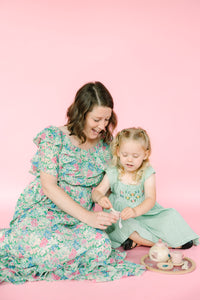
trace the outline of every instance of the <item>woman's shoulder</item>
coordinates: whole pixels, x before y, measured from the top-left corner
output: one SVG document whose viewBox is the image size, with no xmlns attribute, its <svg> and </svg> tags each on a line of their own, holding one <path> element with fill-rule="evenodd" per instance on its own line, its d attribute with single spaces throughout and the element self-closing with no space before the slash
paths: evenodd
<svg viewBox="0 0 200 300">
<path fill-rule="evenodd" d="M 60 126 L 58 127 L 54 127 L 56 128 L 64 134 L 68 136 L 66 137 L 69 137 L 69 132 L 67 126 Z"/>
<path fill-rule="evenodd" d="M 63 137 L 63 131 L 58 127 L 50 125 L 51 126 L 46 127 L 37 134 L 33 140 L 33 141 L 38 147 L 40 144 L 47 143 L 51 143 L 56 145 L 60 145 L 62 143 Z"/>
</svg>

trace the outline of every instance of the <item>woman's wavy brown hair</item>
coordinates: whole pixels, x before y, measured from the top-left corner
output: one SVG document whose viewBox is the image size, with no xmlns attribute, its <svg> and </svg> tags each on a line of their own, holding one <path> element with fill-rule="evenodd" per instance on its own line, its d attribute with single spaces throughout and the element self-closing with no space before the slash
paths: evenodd
<svg viewBox="0 0 200 300">
<path fill-rule="evenodd" d="M 117 119 L 116 115 L 113 110 L 114 106 L 113 99 L 110 93 L 102 83 L 97 81 L 98 82 L 90 82 L 81 87 L 76 93 L 74 101 L 68 109 L 66 113 L 68 120 L 66 125 L 69 131 L 70 135 L 74 135 L 78 137 L 83 143 L 86 141 L 86 137 L 83 131 L 84 129 L 86 117 L 87 113 L 92 111 L 95 106 L 99 106 L 108 107 L 112 109 L 112 113 L 107 126 L 106 127 L 106 131 L 102 132 L 102 137 L 103 141 L 109 144 L 112 140 L 113 135 L 112 134 L 114 130 L 117 125 Z"/>
</svg>

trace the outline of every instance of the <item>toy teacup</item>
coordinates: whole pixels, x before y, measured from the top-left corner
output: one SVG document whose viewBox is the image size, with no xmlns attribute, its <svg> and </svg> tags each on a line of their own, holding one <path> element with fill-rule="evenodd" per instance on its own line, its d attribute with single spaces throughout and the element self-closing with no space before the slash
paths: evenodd
<svg viewBox="0 0 200 300">
<path fill-rule="evenodd" d="M 179 266 L 183 264 L 183 260 L 184 256 L 181 252 L 177 251 L 172 251 L 174 252 L 170 252 L 171 260 L 174 266 Z"/>
</svg>

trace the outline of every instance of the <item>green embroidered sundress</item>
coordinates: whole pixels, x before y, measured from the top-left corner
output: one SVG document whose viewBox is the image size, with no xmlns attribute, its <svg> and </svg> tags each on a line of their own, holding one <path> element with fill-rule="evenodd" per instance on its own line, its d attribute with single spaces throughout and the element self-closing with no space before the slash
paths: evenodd
<svg viewBox="0 0 200 300">
<path fill-rule="evenodd" d="M 190 227 L 176 210 L 172 208 L 165 209 L 160 205 L 157 202 L 154 207 L 144 215 L 135 218 L 131 218 L 122 222 L 122 228 L 119 227 L 119 223 L 114 224 L 106 230 L 112 242 L 112 247 L 115 248 L 119 247 L 134 231 L 138 232 L 140 236 L 155 243 L 160 239 L 167 243 L 171 247 L 179 247 L 192 239 L 195 245 L 199 244 L 199 237 Z M 152 174 L 156 172 L 154 170 L 150 165 L 145 171 L 139 184 L 135 185 L 126 185 L 118 179 L 118 170 L 115 168 L 109 168 L 105 171 L 108 176 L 111 188 L 111 195 L 109 197 L 114 209 L 121 212 L 126 207 L 134 207 L 140 204 L 144 199 L 144 181 Z"/>
</svg>

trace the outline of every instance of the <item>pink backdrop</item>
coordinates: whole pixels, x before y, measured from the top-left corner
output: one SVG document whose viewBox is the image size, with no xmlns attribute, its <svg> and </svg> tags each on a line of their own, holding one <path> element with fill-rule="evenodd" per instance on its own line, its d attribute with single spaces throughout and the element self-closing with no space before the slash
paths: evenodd
<svg viewBox="0 0 200 300">
<path fill-rule="evenodd" d="M 50 124 L 58 126 L 65 122 L 65 113 L 78 88 L 86 82 L 96 80 L 102 81 L 109 89 L 115 100 L 115 109 L 119 119 L 118 129 L 131 126 L 142 126 L 147 129 L 151 137 L 153 149 L 152 164 L 157 172 L 157 188 L 158 200 L 163 206 L 179 208 L 190 205 L 196 207 L 200 205 L 199 186 L 199 177 L 200 161 L 199 157 L 200 139 L 199 105 L 200 95 L 199 85 L 200 79 L 200 41 L 199 37 L 200 19 L 200 2 L 195 0 L 181 1 L 160 1 L 148 0 L 144 1 L 125 0 L 121 1 L 111 0 L 92 1 L 32 0 L 4 1 L 0 0 L 0 7 L 0 104 L 1 151 L 0 160 L 0 196 L 1 206 L 13 209 L 20 193 L 32 177 L 28 173 L 31 158 L 36 149 L 32 141 L 37 132 Z"/>
<path fill-rule="evenodd" d="M 66 110 L 73 100 L 75 93 L 80 86 L 89 81 L 100 80 L 108 87 L 115 100 L 115 109 L 119 119 L 118 130 L 131 126 L 142 126 L 147 129 L 151 137 L 153 149 L 151 161 L 157 172 L 157 196 L 159 203 L 167 207 L 174 207 L 181 213 L 195 231 L 200 234 L 199 210 L 200 206 L 199 180 L 200 160 L 199 156 L 200 142 L 200 123 L 199 118 L 200 104 L 200 40 L 199 36 L 200 22 L 200 2 L 196 0 L 74 0 L 0 0 L 0 137 L 1 141 L 0 160 L 0 227 L 8 226 L 18 197 L 25 186 L 32 178 L 28 173 L 30 166 L 30 160 L 36 149 L 32 141 L 37 132 L 50 124 L 58 126 L 64 124 Z M 0 296 L 1 300 L 26 299 L 79 299 L 111 299 L 120 300 L 126 298 L 157 300 L 178 300 L 199 299 L 199 245 L 183 252 L 197 262 L 197 269 L 190 274 L 170 276 L 148 271 L 140 278 L 135 277 L 107 283 L 79 282 L 68 281 L 48 283 L 49 282 L 28 283 L 16 286 L 10 284 L 0 285 Z M 148 253 L 148 248 L 138 247 L 127 253 L 129 259 L 139 264 L 142 255 Z"/>
</svg>

